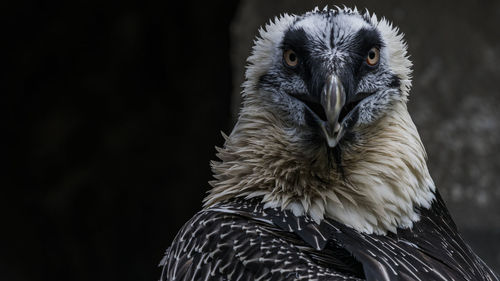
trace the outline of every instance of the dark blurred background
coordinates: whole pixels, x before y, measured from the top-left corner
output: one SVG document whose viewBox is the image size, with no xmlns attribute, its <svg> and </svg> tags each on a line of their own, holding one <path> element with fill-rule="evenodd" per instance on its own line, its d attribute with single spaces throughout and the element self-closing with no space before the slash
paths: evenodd
<svg viewBox="0 0 500 281">
<path fill-rule="evenodd" d="M 4 141 L 0 151 L 5 163 L 2 173 L 0 252 L 0 280 L 157 280 L 160 272 L 156 266 L 177 231 L 201 206 L 211 175 L 208 162 L 215 159 L 214 147 L 224 144 L 219 131 L 229 133 L 239 106 L 243 67 L 258 27 L 271 17 L 283 12 L 301 13 L 317 5 L 344 4 L 369 9 L 392 20 L 405 33 L 414 67 L 414 84 L 409 108 L 428 151 L 431 172 L 461 230 L 474 249 L 496 270 L 500 271 L 500 152 L 500 85 L 500 2 L 419 1 L 414 3 L 394 1 L 287 1 L 242 0 L 238 1 L 141 1 L 90 2 L 86 1 L 42 2 L 5 1 L 0 6 L 3 51 L 1 85 L 2 106 L 0 122 Z"/>
</svg>

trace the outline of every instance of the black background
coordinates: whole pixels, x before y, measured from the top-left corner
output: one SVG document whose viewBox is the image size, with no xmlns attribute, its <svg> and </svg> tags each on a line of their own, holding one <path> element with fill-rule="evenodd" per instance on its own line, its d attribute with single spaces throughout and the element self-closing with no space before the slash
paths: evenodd
<svg viewBox="0 0 500 281">
<path fill-rule="evenodd" d="M 1 8 L 3 53 L 2 106 L 3 159 L 6 163 L 1 199 L 2 221 L 0 252 L 0 280 L 158 280 L 160 271 L 157 265 L 176 232 L 200 207 L 211 177 L 209 161 L 215 159 L 214 145 L 222 145 L 221 129 L 227 133 L 231 125 L 230 114 L 231 77 L 229 55 L 229 26 L 238 1 L 158 2 L 99 2 L 77 1 L 53 2 L 25 2 L 5 1 Z"/>
</svg>

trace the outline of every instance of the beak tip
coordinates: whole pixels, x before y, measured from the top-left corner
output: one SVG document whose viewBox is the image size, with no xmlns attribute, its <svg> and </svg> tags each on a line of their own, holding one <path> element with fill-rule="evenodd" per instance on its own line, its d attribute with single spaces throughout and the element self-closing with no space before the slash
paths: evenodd
<svg viewBox="0 0 500 281">
<path fill-rule="evenodd" d="M 336 146 L 337 144 L 337 140 L 334 138 L 332 138 L 328 137 L 327 139 L 327 143 L 330 148 L 332 148 Z"/>
<path fill-rule="evenodd" d="M 338 143 L 339 138 L 339 134 L 329 129 L 329 126 L 326 124 L 322 124 L 322 127 L 325 138 L 328 145 L 331 148 L 335 147 Z"/>
<path fill-rule="evenodd" d="M 337 146 L 340 140 L 343 136 L 344 134 L 343 127 L 339 124 L 337 123 L 334 130 L 330 130 L 328 125 L 326 124 L 322 124 L 322 127 L 325 138 L 327 143 L 330 148 Z"/>
</svg>

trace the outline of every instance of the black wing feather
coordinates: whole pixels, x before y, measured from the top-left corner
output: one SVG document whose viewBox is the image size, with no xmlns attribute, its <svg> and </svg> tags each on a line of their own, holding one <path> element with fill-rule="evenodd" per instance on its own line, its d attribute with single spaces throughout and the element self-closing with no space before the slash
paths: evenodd
<svg viewBox="0 0 500 281">
<path fill-rule="evenodd" d="M 182 228 L 169 249 L 161 264 L 164 268 L 161 280 L 313 280 L 360 280 L 360 279 L 337 272 L 333 269 L 323 266 L 308 254 L 309 246 L 292 233 L 287 233 L 273 225 L 257 221 L 240 215 L 210 210 L 204 210 L 198 214 Z"/>
<path fill-rule="evenodd" d="M 421 219 L 410 229 L 398 229 L 397 233 L 390 233 L 386 235 L 364 234 L 333 220 L 325 219 L 319 225 L 306 216 L 295 217 L 290 211 L 271 208 L 264 209 L 260 198 L 248 199 L 236 198 L 200 212 L 183 227 L 168 250 L 161 264 L 163 268 L 162 280 L 378 280 L 474 280 L 499 281 L 498 277 L 471 249 L 463 240 L 451 218 L 440 195 L 436 192 L 436 199 L 430 209 L 420 209 Z"/>
</svg>

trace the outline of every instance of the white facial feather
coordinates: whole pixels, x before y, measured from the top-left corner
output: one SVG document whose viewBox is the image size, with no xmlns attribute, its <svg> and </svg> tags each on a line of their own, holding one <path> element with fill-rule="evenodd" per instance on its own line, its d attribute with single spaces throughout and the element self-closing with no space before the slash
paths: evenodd
<svg viewBox="0 0 500 281">
<path fill-rule="evenodd" d="M 318 222 L 327 217 L 337 220 L 362 232 L 382 234 L 400 227 L 410 227 L 419 217 L 416 207 L 429 208 L 434 198 L 434 185 L 427 168 L 425 151 L 417 131 L 407 111 L 406 102 L 411 83 L 411 63 L 407 57 L 406 45 L 401 34 L 385 19 L 378 20 L 375 15 L 359 15 L 356 9 L 337 8 L 323 12 L 335 13 L 336 20 L 334 29 L 345 34 L 334 34 L 337 40 L 369 25 L 364 16 L 380 33 L 385 46 L 381 51 L 381 61 L 400 79 L 401 99 L 388 99 L 387 104 L 383 104 L 386 114 L 379 119 L 362 121 L 356 129 L 357 141 L 342 147 L 342 163 L 346 178 L 335 169 L 326 164 L 330 162 L 325 146 L 304 145 L 304 139 L 299 133 L 300 129 L 293 126 L 271 109 L 267 99 L 268 93 L 258 90 L 259 78 L 272 68 L 274 64 L 281 63 L 280 45 L 286 31 L 292 27 L 300 27 L 313 36 L 319 36 L 325 29 L 332 28 L 322 17 L 318 8 L 301 17 L 285 14 L 271 22 L 261 29 L 248 62 L 243 94 L 243 105 L 238 121 L 223 148 L 217 150 L 221 162 L 212 162 L 215 180 L 211 182 L 213 188 L 205 200 L 205 206 L 234 197 L 262 197 L 266 207 L 279 207 L 290 210 L 296 215 L 307 215 Z"/>
</svg>

